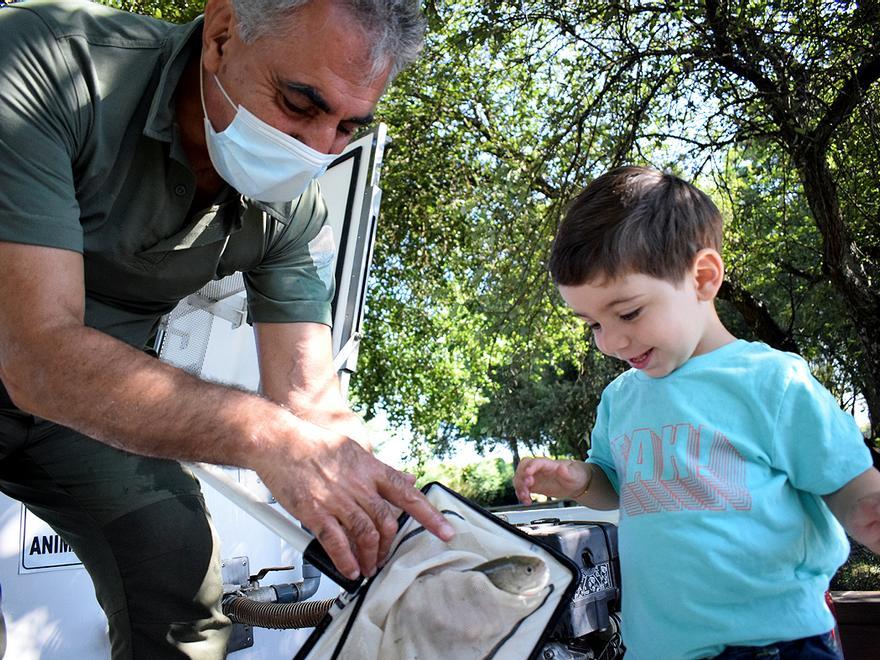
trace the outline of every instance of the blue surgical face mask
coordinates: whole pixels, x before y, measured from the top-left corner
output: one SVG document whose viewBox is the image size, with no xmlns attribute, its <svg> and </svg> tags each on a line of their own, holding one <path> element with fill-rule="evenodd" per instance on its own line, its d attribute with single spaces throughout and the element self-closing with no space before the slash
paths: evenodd
<svg viewBox="0 0 880 660">
<path fill-rule="evenodd" d="M 263 202 L 284 202 L 293 200 L 304 192 L 310 181 L 322 174 L 337 155 L 320 153 L 298 140 L 282 132 L 259 119 L 242 106 L 234 104 L 214 75 L 218 86 L 226 99 L 236 111 L 233 121 L 221 132 L 216 132 L 207 116 L 202 88 L 202 100 L 207 146 L 211 161 L 218 174 L 242 195 Z"/>
</svg>

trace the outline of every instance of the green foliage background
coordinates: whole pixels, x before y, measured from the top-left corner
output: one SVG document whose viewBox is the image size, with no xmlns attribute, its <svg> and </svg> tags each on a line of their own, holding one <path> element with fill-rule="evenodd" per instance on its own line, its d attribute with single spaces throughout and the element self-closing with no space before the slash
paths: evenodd
<svg viewBox="0 0 880 660">
<path fill-rule="evenodd" d="M 801 2 L 703 3 L 673 2 L 429 2 L 430 32 L 424 58 L 398 80 L 379 109 L 395 140 L 385 165 L 383 211 L 367 320 L 368 341 L 354 393 L 369 413 L 380 407 L 441 456 L 452 440 L 464 438 L 484 448 L 499 444 L 557 455 L 583 455 L 600 390 L 621 368 L 597 355 L 578 324 L 562 308 L 542 265 L 566 202 L 596 174 L 623 162 L 653 164 L 692 179 L 713 195 L 725 212 L 728 283 L 719 302 L 724 321 L 741 336 L 803 354 L 845 407 L 852 408 L 857 394 L 864 395 L 878 416 L 873 369 L 880 343 L 870 330 L 877 307 L 877 220 L 880 214 L 875 173 L 878 163 L 878 28 L 873 4 Z M 817 217 L 816 188 L 839 207 L 835 218 Z M 838 240 L 846 244 L 842 254 L 828 250 Z M 809 173 L 826 167 L 822 181 Z M 856 273 L 854 286 L 840 272 Z M 860 63 L 871 75 L 857 76 Z"/>
<path fill-rule="evenodd" d="M 755 0 L 745 3 L 675 0 L 553 0 L 464 2 L 425 2 L 429 31 L 423 58 L 398 78 L 377 109 L 392 138 L 382 177 L 384 192 L 359 371 L 352 383 L 352 397 L 368 417 L 383 409 L 395 427 L 411 433 L 415 451 L 443 456 L 457 439 L 475 443 L 480 450 L 505 445 L 517 456 L 520 451 L 583 456 L 600 391 L 622 368 L 597 354 L 581 326 L 562 307 L 543 266 L 566 202 L 594 176 L 621 163 L 649 164 L 675 171 L 709 191 L 725 212 L 727 280 L 719 304 L 723 319 L 738 335 L 801 353 L 847 409 L 864 396 L 871 416 L 870 436 L 877 439 L 880 414 L 880 299 L 877 265 L 880 254 L 880 111 L 880 12 L 876 0 Z M 174 21 L 189 20 L 201 10 L 201 3 L 182 0 L 104 0 L 108 4 Z"/>
<path fill-rule="evenodd" d="M 513 474 L 512 464 L 501 459 L 488 459 L 462 467 L 438 462 L 430 464 L 423 472 L 417 483 L 418 487 L 437 481 L 484 507 L 491 507 L 516 504 L 516 499 L 512 484 Z"/>
<path fill-rule="evenodd" d="M 545 273 L 546 254 L 566 203 L 590 179 L 613 166 L 629 162 L 667 168 L 699 184 L 725 212 L 727 281 L 718 303 L 724 321 L 737 335 L 801 353 L 845 408 L 852 410 L 859 395 L 867 402 L 873 442 L 880 436 L 880 181 L 880 14 L 877 0 L 537 0 L 428 2 L 429 34 L 423 58 L 398 78 L 377 110 L 392 136 L 382 179 L 384 194 L 365 322 L 366 337 L 351 395 L 368 417 L 383 409 L 395 427 L 412 434 L 414 454 L 445 456 L 456 439 L 474 443 L 481 450 L 506 445 L 517 459 L 521 451 L 582 457 L 602 387 L 622 369 L 596 352 L 581 326 L 563 308 Z M 436 478 L 486 504 L 503 498 L 510 468 L 491 461 L 465 469 L 433 468 L 422 479 Z M 179 0 L 105 0 L 108 4 L 174 21 L 188 20 L 200 11 L 200 4 Z"/>
</svg>

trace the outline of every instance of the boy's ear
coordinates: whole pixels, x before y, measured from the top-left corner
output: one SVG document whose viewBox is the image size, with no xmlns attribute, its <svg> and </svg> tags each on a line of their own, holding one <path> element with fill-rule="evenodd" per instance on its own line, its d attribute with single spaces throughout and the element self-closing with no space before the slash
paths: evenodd
<svg viewBox="0 0 880 660">
<path fill-rule="evenodd" d="M 724 276 L 724 268 L 723 259 L 717 251 L 710 248 L 699 250 L 694 259 L 692 270 L 696 292 L 700 300 L 709 301 L 714 300 L 723 282 Z"/>
</svg>

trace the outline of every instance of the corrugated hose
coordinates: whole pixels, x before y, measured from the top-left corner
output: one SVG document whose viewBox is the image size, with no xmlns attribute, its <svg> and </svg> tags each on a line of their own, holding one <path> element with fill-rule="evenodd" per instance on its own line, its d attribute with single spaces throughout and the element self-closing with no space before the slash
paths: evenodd
<svg viewBox="0 0 880 660">
<path fill-rule="evenodd" d="M 326 615 L 335 599 L 331 599 L 290 603 L 271 603 L 254 601 L 244 596 L 230 595 L 223 600 L 223 611 L 233 622 L 247 624 L 264 628 L 277 629 L 286 629 L 315 627 Z"/>
</svg>

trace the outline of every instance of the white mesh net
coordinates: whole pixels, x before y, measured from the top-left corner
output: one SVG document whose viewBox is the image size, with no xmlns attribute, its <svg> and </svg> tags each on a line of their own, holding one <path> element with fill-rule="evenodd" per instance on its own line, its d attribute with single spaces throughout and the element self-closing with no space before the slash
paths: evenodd
<svg viewBox="0 0 880 660">
<path fill-rule="evenodd" d="M 184 300 L 165 319 L 164 335 L 159 353 L 161 359 L 198 376 L 202 375 L 215 315 Z M 242 275 L 238 273 L 208 283 L 196 294 L 207 301 L 214 302 L 224 300 L 243 291 L 245 287 Z"/>
</svg>

